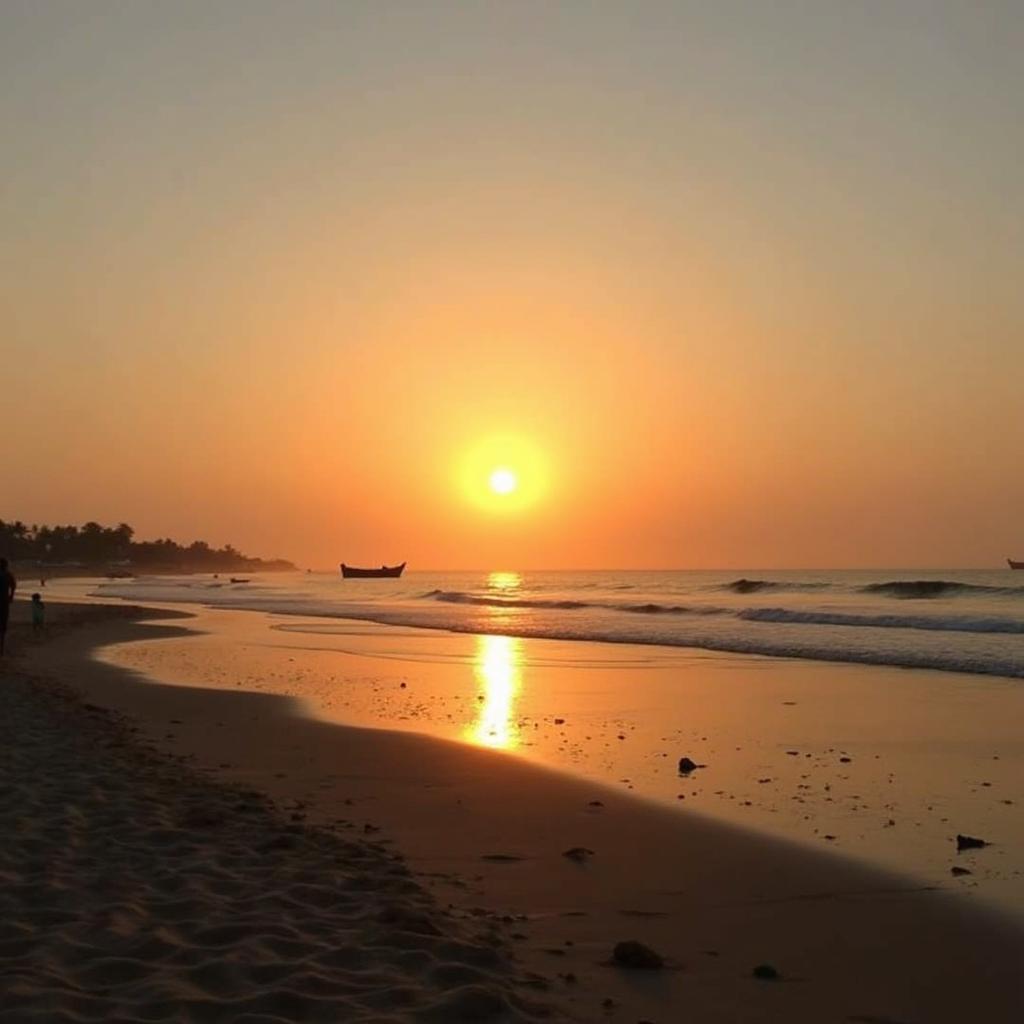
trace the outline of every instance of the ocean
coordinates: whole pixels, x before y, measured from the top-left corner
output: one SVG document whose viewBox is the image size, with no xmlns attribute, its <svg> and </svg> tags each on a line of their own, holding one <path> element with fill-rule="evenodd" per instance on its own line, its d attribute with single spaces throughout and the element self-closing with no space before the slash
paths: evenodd
<svg viewBox="0 0 1024 1024">
<path fill-rule="evenodd" d="M 1006 571 L 764 571 L 408 572 L 400 579 L 343 580 L 339 574 L 312 573 L 263 574 L 238 584 L 210 576 L 152 576 L 101 583 L 94 593 L 136 601 L 185 602 L 287 615 L 353 619 L 466 633 L 672 646 L 766 656 L 870 664 L 1024 678 L 1024 572 Z"/>
</svg>

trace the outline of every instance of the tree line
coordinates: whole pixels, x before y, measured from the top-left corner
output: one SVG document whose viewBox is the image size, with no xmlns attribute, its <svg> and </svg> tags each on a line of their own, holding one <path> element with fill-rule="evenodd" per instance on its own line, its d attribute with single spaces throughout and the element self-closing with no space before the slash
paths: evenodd
<svg viewBox="0 0 1024 1024">
<path fill-rule="evenodd" d="M 295 565 L 282 559 L 268 560 L 246 556 L 229 544 L 215 549 L 200 539 L 185 546 L 167 538 L 150 541 L 134 541 L 135 530 L 125 522 L 111 528 L 92 521 L 81 526 L 67 525 L 28 525 L 20 521 L 6 522 L 0 519 L 0 554 L 13 562 L 29 562 L 42 566 L 77 565 L 87 567 L 127 567 L 151 570 L 201 571 L 272 570 L 294 569 Z"/>
</svg>

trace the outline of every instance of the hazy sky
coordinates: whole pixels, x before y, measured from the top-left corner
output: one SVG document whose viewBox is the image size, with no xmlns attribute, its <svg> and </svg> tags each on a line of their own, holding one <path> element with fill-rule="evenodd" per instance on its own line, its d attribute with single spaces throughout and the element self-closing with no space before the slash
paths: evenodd
<svg viewBox="0 0 1024 1024">
<path fill-rule="evenodd" d="M 2 0 L 0 30 L 0 311 L 5 437 L 0 463 L 0 519 L 131 522 L 143 537 L 203 538 L 310 565 L 408 560 L 412 568 L 985 566 L 1024 552 L 1024 4 L 986 2 L 441 2 L 59 2 Z M 493 462 L 514 464 L 532 501 L 475 500 L 473 479 Z"/>
</svg>

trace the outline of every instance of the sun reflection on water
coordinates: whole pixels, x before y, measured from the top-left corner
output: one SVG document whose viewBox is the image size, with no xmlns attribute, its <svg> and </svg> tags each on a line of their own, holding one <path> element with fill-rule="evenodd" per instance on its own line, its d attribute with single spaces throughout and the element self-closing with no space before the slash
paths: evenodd
<svg viewBox="0 0 1024 1024">
<path fill-rule="evenodd" d="M 515 704 L 521 688 L 522 655 L 520 638 L 496 635 L 482 635 L 477 638 L 477 646 L 474 656 L 474 673 L 481 688 L 477 719 L 467 728 L 467 737 L 475 743 L 494 748 L 511 750 L 519 745 L 520 737 L 514 714 Z"/>
<path fill-rule="evenodd" d="M 501 571 L 489 573 L 487 581 L 488 588 L 495 591 L 506 592 L 518 590 L 522 582 L 522 577 L 518 572 Z"/>
</svg>

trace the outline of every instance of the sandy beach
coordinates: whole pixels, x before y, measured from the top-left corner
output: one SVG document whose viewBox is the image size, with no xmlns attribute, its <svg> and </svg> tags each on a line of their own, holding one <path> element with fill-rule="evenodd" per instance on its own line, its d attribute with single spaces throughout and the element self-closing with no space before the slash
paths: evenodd
<svg viewBox="0 0 1024 1024">
<path fill-rule="evenodd" d="M 116 713 L 84 701 L 68 686 L 4 666 L 0 784 L 4 788 L 0 1016 L 5 1021 L 269 1021 L 527 1020 L 549 1016 L 539 997 L 544 984 L 511 966 L 505 925 L 443 909 L 393 850 L 369 836 L 341 836 L 335 826 L 306 827 L 303 814 L 282 810 L 257 791 L 211 779 L 139 739 L 136 727 Z"/>
<path fill-rule="evenodd" d="M 90 656 L 117 643 L 157 639 L 186 644 L 190 620 L 174 613 L 97 607 L 62 614 L 81 623 L 56 626 L 44 643 L 28 645 L 4 671 L 16 713 L 9 719 L 5 766 L 12 826 L 6 864 L 5 1019 L 127 1019 L 222 1020 L 513 1020 L 548 1014 L 549 1019 L 667 1022 L 685 1016 L 700 1021 L 1016 1021 L 1024 1005 L 1019 969 L 1024 943 L 1020 925 L 955 889 L 938 887 L 652 801 L 491 749 L 405 731 L 350 727 L 309 717 L 309 702 L 247 688 L 226 677 L 219 687 L 159 683 Z M 661 970 L 630 970 L 610 964 L 614 946 L 624 940 L 640 940 L 665 959 Z M 772 982 L 753 976 L 766 963 L 780 973 Z"/>
<path fill-rule="evenodd" d="M 97 657 L 164 684 L 239 689 L 293 698 L 317 720 L 376 729 L 409 731 L 501 751 L 636 796 L 805 845 L 828 848 L 938 888 L 948 888 L 1008 908 L 1024 920 L 1024 874 L 1014 853 L 1024 845 L 1024 744 L 1016 724 L 1024 715 L 1024 692 L 1016 680 L 955 673 L 726 654 L 681 648 L 465 634 L 355 621 L 188 606 L 194 615 L 186 637 L 109 646 Z M 957 852 L 956 833 L 984 837 L 991 844 L 979 852 Z M 677 762 L 685 755 L 702 767 L 680 776 Z"/>
</svg>

